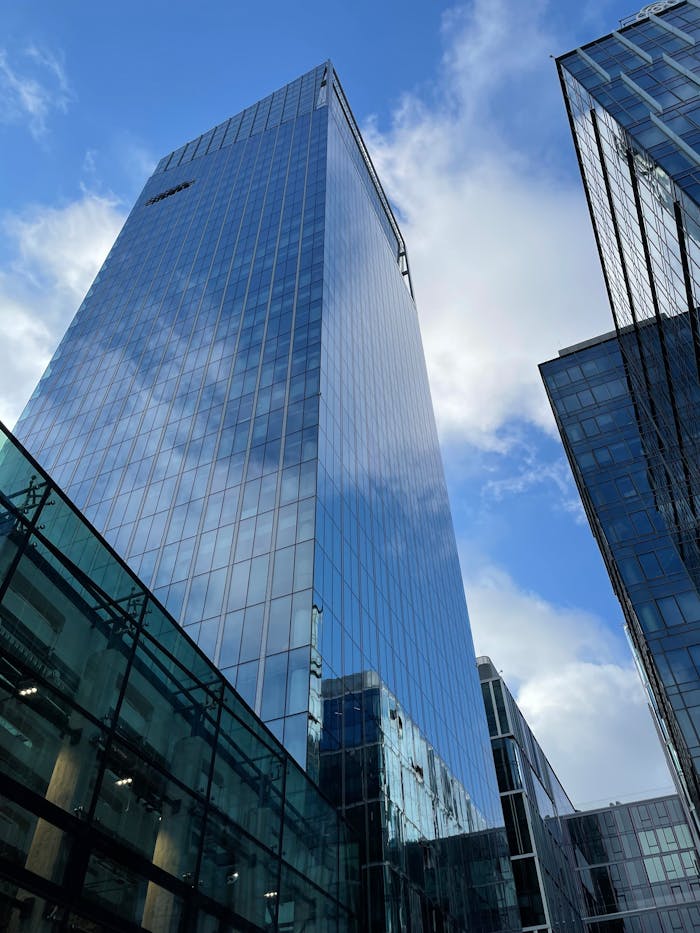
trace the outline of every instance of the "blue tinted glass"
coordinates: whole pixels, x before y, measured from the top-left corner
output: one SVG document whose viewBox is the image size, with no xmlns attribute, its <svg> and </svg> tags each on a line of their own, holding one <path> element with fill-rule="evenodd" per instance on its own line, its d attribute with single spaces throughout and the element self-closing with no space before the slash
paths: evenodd
<svg viewBox="0 0 700 933">
<path fill-rule="evenodd" d="M 315 779 L 322 781 L 331 736 L 342 759 L 340 788 L 361 787 L 362 756 L 354 753 L 369 730 L 392 743 L 399 719 L 425 761 L 418 766 L 425 777 L 431 755 L 442 794 L 426 792 L 415 771 L 415 795 L 395 814 L 396 833 L 406 839 L 479 832 L 486 859 L 499 860 L 505 838 L 453 530 L 403 241 L 332 67 L 322 66 L 160 161 L 19 422 L 18 433 L 115 547 Z M 386 909 L 399 915 L 406 872 L 396 863 Z M 477 908 L 478 897 L 466 887 L 448 896 L 446 912 Z M 396 795 L 407 758 L 395 748 L 386 765 Z M 512 906 L 507 867 L 489 893 L 509 911 Z M 368 689 L 384 698 L 369 716 Z M 370 802 L 382 814 L 397 796 Z M 336 718 L 325 707 L 346 694 Z M 348 713 L 348 733 L 337 725 Z M 383 881 L 375 894 L 384 905 Z"/>
</svg>

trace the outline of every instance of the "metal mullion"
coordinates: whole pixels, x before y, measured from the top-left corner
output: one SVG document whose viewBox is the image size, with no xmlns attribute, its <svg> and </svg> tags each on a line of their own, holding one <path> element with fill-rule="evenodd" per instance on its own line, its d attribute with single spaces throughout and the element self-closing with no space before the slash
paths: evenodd
<svg viewBox="0 0 700 933">
<path fill-rule="evenodd" d="M 129 598 L 137 594 L 132 593 L 129 597 L 123 597 L 118 601 L 109 596 L 86 572 L 71 560 L 65 556 L 64 552 L 49 538 L 40 531 L 39 526 L 32 531 L 32 535 L 44 546 L 63 568 L 67 569 L 78 582 L 98 601 L 98 605 L 94 608 L 97 612 L 101 609 L 116 609 L 118 618 L 134 625 L 134 618 L 118 604 L 125 598 Z M 147 597 L 148 593 L 143 587 L 143 596 Z M 0 590 L 0 600 L 5 591 Z M 92 531 L 86 523 L 86 528 Z M 103 605 L 99 605 L 100 600 Z"/>
<path fill-rule="evenodd" d="M 219 744 L 219 738 L 223 707 L 224 682 L 220 680 L 219 687 L 219 695 L 216 701 L 217 711 L 211 752 L 211 756 L 203 809 L 202 824 L 194 875 L 196 888 L 199 884 L 200 874 L 203 855 L 207 824 L 211 807 L 211 794 L 217 758 L 217 752 Z"/>
<path fill-rule="evenodd" d="M 91 801 L 86 811 L 85 822 L 87 833 L 84 845 L 72 851 L 68 859 L 65 877 L 70 878 L 70 889 L 76 902 L 79 898 L 84 886 L 88 862 L 95 845 L 90 845 L 90 836 L 100 826 L 95 826 L 95 813 L 106 770 L 108 753 L 114 742 L 116 727 L 137 648 L 139 631 L 142 627 L 147 600 L 144 600 L 140 615 L 139 628 L 135 631 L 132 644 L 120 685 L 119 692 L 115 706 L 111 725 L 104 730 L 105 742 L 101 756 L 98 750 L 96 754 L 98 765 Z"/>
<path fill-rule="evenodd" d="M 642 343 L 632 290 L 616 211 L 596 113 L 592 109 L 591 117 L 605 191 L 607 196 L 609 209 L 632 320 L 632 325 L 643 379 L 646 398 L 651 416 L 651 423 L 656 435 L 659 450 L 663 452 L 666 446 L 658 428 L 656 420 L 656 409 L 645 355 L 642 350 Z M 616 311 L 613 304 L 613 316 L 623 360 L 629 395 L 632 401 L 637 423 L 640 427 L 640 436 L 642 436 L 639 399 L 630 374 L 634 367 L 630 366 L 628 355 L 624 351 L 622 335 L 624 330 L 620 325 Z M 675 526 L 679 526 L 675 497 L 670 496 Z M 662 462 L 666 479 L 667 488 L 671 488 L 670 476 L 662 455 Z M 629 169 L 633 186 L 635 177 L 633 165 Z M 647 245 L 642 229 L 643 248 Z M 654 490 L 654 484 L 650 479 L 650 485 Z M 601 260 L 604 264 L 604 257 L 601 253 Z M 654 491 L 655 500 L 659 501 Z M 647 473 L 651 472 L 647 465 Z M 631 158 L 629 150 L 627 155 Z"/>
<path fill-rule="evenodd" d="M 27 530 L 24 540 L 18 548 L 17 552 L 12 559 L 9 566 L 0 582 L 0 603 L 4 599 L 14 574 L 26 552 L 33 536 L 38 535 L 37 528 L 37 521 L 53 491 L 53 486 L 43 474 L 39 474 L 45 479 L 46 485 L 38 506 L 30 519 L 26 518 L 15 505 L 11 503 L 11 509 Z"/>
<path fill-rule="evenodd" d="M 680 454 L 687 496 L 693 516 L 697 515 L 692 490 L 692 481 L 683 439 L 677 403 L 670 368 L 667 343 L 660 310 L 653 268 L 653 264 L 648 240 L 639 187 L 632 151 L 628 147 L 627 158 L 635 206 L 644 255 L 656 325 L 658 331 L 661 354 L 666 380 L 677 442 Z"/>
<path fill-rule="evenodd" d="M 557 67 L 561 88 L 565 103 L 569 125 L 573 140 L 586 200 L 592 224 L 594 236 L 601 264 L 604 282 L 615 324 L 617 326 L 611 287 L 607 269 L 604 260 L 604 253 L 595 214 L 592 197 L 586 176 L 581 147 L 572 112 L 572 106 L 564 76 L 564 70 L 561 63 L 557 61 Z M 591 110 L 592 119 L 594 111 Z"/>
<path fill-rule="evenodd" d="M 683 212 L 679 200 L 674 200 L 674 215 L 676 223 L 680 257 L 682 266 L 684 283 L 692 338 L 697 377 L 700 384 L 700 334 L 696 317 L 697 309 L 693 294 L 693 284 L 690 269 L 689 259 L 685 243 L 685 231 L 683 223 Z"/>
<path fill-rule="evenodd" d="M 288 766 L 291 759 L 285 756 L 282 758 L 282 781 L 280 835 L 278 842 L 277 873 L 277 896 L 275 900 L 274 923 L 274 929 L 278 929 L 279 917 L 279 909 L 282 880 L 283 852 L 283 843 L 286 826 L 286 806 L 287 776 Z"/>
<path fill-rule="evenodd" d="M 125 669 L 121 679 L 119 691 L 115 705 L 111 725 L 105 729 L 106 734 L 105 745 L 95 782 L 92 800 L 87 811 L 87 822 L 92 824 L 101 786 L 106 769 L 107 754 L 114 742 L 117 724 L 126 693 L 127 687 L 139 643 L 139 637 L 143 628 L 143 621 L 148 599 L 144 599 L 137 627 L 133 634 L 133 641 Z"/>
<path fill-rule="evenodd" d="M 627 268 L 622 237 L 620 231 L 606 162 L 596 113 L 592 109 L 591 114 L 595 142 L 601 166 L 601 172 L 608 202 L 612 225 L 620 261 L 620 266 L 622 273 L 629 306 L 643 375 L 644 383 L 652 413 L 655 414 L 655 408 L 651 391 L 651 386 L 645 359 L 641 346 L 641 340 L 633 293 Z M 613 304 L 613 316 L 618 338 L 621 338 L 623 328 L 620 325 L 616 311 Z M 629 366 L 625 366 L 631 396 L 636 410 L 637 402 L 632 387 L 628 372 Z M 604 257 L 601 253 L 601 262 L 605 265 Z M 625 355 L 623 351 L 623 360 Z"/>
</svg>

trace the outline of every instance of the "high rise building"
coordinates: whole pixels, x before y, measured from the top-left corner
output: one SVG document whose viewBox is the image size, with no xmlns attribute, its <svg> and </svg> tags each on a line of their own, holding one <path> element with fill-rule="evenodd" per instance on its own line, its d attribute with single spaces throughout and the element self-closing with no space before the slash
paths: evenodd
<svg viewBox="0 0 700 933">
<path fill-rule="evenodd" d="M 700 664 L 696 669 L 694 657 L 700 650 L 700 437 L 698 407 L 700 396 L 700 322 L 697 315 L 700 290 L 700 4 L 694 0 L 651 4 L 609 35 L 560 57 L 557 62 L 617 333 L 568 350 L 541 369 L 576 478 L 623 610 L 633 644 L 653 698 L 665 744 L 696 831 L 700 792 L 700 705 Z"/>
<path fill-rule="evenodd" d="M 514 926 L 512 887 L 499 802 L 403 238 L 332 66 L 326 63 L 161 159 L 17 425 L 17 435 L 206 653 L 312 777 L 320 780 L 334 745 L 338 801 L 365 838 L 366 915 L 377 930 L 381 914 L 389 929 L 401 929 L 409 908 L 434 924 L 437 908 L 458 925 L 482 903 L 486 928 Z M 483 844 L 483 886 L 471 890 L 457 860 L 453 886 L 424 897 L 425 872 L 410 871 L 403 847 L 424 840 L 427 831 L 435 841 L 477 833 Z M 365 724 L 380 717 L 383 737 L 392 734 L 389 694 L 397 699 L 412 730 L 401 730 L 401 752 L 380 743 L 377 794 L 371 800 L 364 768 Z M 423 796 L 393 794 L 390 764 L 438 759 L 434 780 L 422 783 Z M 331 728 L 324 705 L 345 697 L 333 712 L 344 728 Z M 383 685 L 380 704 L 368 685 Z"/>
<path fill-rule="evenodd" d="M 541 365 L 541 371 L 582 501 L 623 613 L 629 637 L 642 675 L 668 762 L 696 834 L 700 791 L 698 776 L 700 772 L 700 599 L 691 564 L 684 560 L 678 545 L 677 527 L 668 517 L 648 452 L 649 424 L 641 418 L 627 379 L 623 342 L 638 340 L 632 330 L 618 337 L 614 332 L 562 351 L 558 358 Z M 683 354 L 685 345 L 682 329 L 677 343 L 672 343 L 675 357 Z M 643 331 L 644 340 L 655 326 L 649 323 Z M 661 371 L 655 370 L 657 380 L 663 378 Z"/>
<path fill-rule="evenodd" d="M 640 416 L 660 505 L 674 526 L 680 550 L 700 585 L 700 555 L 698 528 L 700 477 L 700 435 L 696 429 L 696 406 L 700 391 L 700 327 L 697 310 L 700 281 L 700 54 L 700 6 L 694 1 L 650 4 L 620 30 L 561 57 L 557 61 L 616 328 L 632 336 L 621 344 L 631 389 Z M 681 355 L 674 351 L 679 345 L 687 349 Z"/>
</svg>

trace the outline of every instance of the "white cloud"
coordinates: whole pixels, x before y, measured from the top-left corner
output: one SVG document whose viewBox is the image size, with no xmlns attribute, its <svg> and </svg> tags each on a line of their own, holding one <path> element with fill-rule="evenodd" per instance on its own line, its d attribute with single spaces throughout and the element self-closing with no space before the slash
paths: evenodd
<svg viewBox="0 0 700 933">
<path fill-rule="evenodd" d="M 88 180 L 90 191 L 108 193 L 110 189 L 104 185 L 102 180 L 106 172 L 111 174 L 113 181 L 118 178 L 119 186 L 126 202 L 136 198 L 144 183 L 153 172 L 158 160 L 150 148 L 128 131 L 120 130 L 113 135 L 106 148 L 89 147 L 85 152 L 82 164 L 83 177 Z"/>
<path fill-rule="evenodd" d="M 587 520 L 582 503 L 574 482 L 569 464 L 563 454 L 553 460 L 543 459 L 534 446 L 519 442 L 511 461 L 517 462 L 517 469 L 509 475 L 499 475 L 498 478 L 486 479 L 481 488 L 481 494 L 484 499 L 499 502 L 510 496 L 527 494 L 537 487 L 545 486 L 553 493 L 550 498 L 551 507 L 560 509 L 570 514 L 577 524 L 587 525 Z"/>
<path fill-rule="evenodd" d="M 0 418 L 10 427 L 23 407 L 111 246 L 124 220 L 123 214 L 115 200 L 85 192 L 81 198 L 60 208 L 35 206 L 19 214 L 6 214 L 1 223 L 9 246 L 15 250 L 15 260 L 0 271 L 0 371 L 3 376 L 0 394 Z"/>
<path fill-rule="evenodd" d="M 572 607 L 555 606 L 535 593 L 520 589 L 504 570 L 486 566 L 466 581 L 472 627 L 477 653 L 489 655 L 502 674 L 564 786 L 577 806 L 604 804 L 612 800 L 641 797 L 672 790 L 671 781 L 647 706 L 645 696 L 620 626 L 619 635 L 594 614 Z"/>
<path fill-rule="evenodd" d="M 16 245 L 18 257 L 14 267 L 37 285 L 59 290 L 73 300 L 82 298 L 118 233 L 124 218 L 114 198 L 98 196 L 86 191 L 80 199 L 59 208 L 40 206 L 33 207 L 19 214 L 5 216 L 4 229 Z"/>
<path fill-rule="evenodd" d="M 518 695 L 519 705 L 578 808 L 603 806 L 612 801 L 634 799 L 675 792 L 652 722 L 638 675 L 631 665 L 570 662 L 557 671 L 545 673 L 522 685 Z"/>
<path fill-rule="evenodd" d="M 399 211 L 409 251 L 435 405 L 442 434 L 453 433 L 492 450 L 508 446 L 504 428 L 509 420 L 522 418 L 552 432 L 553 424 L 536 365 L 555 355 L 561 347 L 610 329 L 610 318 L 580 181 L 564 178 L 548 144 L 557 132 L 556 148 L 565 145 L 563 103 L 557 100 L 556 73 L 547 53 L 558 44 L 543 28 L 544 3 L 514 5 L 502 0 L 476 0 L 470 7 L 454 10 L 444 19 L 447 50 L 430 101 L 415 93 L 404 97 L 386 133 L 370 123 L 367 133 L 378 171 Z M 556 133 L 549 124 L 552 110 L 561 116 Z"/>
<path fill-rule="evenodd" d="M 7 51 L 0 48 L 0 122 L 9 123 L 25 122 L 36 140 L 44 137 L 48 128 L 48 119 L 53 111 L 65 113 L 74 97 L 64 66 L 59 56 L 45 48 L 30 45 L 11 62 Z"/>
</svg>

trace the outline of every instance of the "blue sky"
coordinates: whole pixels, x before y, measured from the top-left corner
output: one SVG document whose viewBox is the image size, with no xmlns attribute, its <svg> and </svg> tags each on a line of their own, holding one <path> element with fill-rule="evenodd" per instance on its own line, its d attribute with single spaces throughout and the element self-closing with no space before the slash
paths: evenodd
<svg viewBox="0 0 700 933">
<path fill-rule="evenodd" d="M 409 249 L 477 651 L 490 654 L 507 679 L 577 805 L 660 793 L 670 786 L 622 632 L 621 615 L 578 501 L 538 376 L 537 364 L 567 345 L 612 328 L 553 61 L 549 58 L 616 28 L 619 19 L 636 11 L 624 1 L 477 0 L 457 5 L 441 2 L 269 3 L 166 2 L 62 5 L 38 0 L 4 9 L 0 72 L 0 417 L 12 425 L 157 158 L 329 57 L 333 59 L 399 217 Z"/>
</svg>

